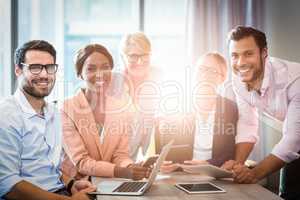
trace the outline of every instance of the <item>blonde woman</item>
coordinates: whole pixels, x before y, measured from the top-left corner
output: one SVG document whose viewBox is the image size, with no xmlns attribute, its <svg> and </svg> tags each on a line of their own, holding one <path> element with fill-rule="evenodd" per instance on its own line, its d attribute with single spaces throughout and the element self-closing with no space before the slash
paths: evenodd
<svg viewBox="0 0 300 200">
<path fill-rule="evenodd" d="M 149 146 L 151 134 L 154 132 L 154 120 L 155 114 L 158 108 L 158 100 L 157 95 L 159 88 L 159 83 L 161 80 L 161 72 L 158 68 L 153 66 L 151 61 L 152 49 L 149 38 L 143 32 L 137 32 L 135 33 L 127 34 L 122 39 L 120 45 L 120 51 L 124 67 L 123 66 L 122 77 L 123 78 L 121 88 L 126 93 L 128 93 L 131 99 L 131 104 L 132 112 L 134 120 L 132 124 L 132 130 L 130 134 L 129 148 L 130 156 L 133 160 L 137 159 L 139 149 L 144 156 L 147 151 Z"/>
</svg>

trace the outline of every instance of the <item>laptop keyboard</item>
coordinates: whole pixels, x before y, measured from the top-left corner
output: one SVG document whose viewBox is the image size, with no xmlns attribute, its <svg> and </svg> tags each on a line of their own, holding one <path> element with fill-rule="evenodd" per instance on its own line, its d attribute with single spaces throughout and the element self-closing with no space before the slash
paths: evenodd
<svg viewBox="0 0 300 200">
<path fill-rule="evenodd" d="M 137 192 L 148 182 L 125 182 L 123 183 L 112 192 Z"/>
</svg>

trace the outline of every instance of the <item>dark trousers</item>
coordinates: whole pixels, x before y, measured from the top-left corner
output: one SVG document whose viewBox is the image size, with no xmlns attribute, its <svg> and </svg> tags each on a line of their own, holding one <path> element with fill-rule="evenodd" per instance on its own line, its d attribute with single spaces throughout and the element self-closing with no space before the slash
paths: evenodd
<svg viewBox="0 0 300 200">
<path fill-rule="evenodd" d="M 294 162 L 289 163 L 281 170 L 280 187 L 280 196 L 286 200 L 300 200 L 300 157 L 299 159 L 292 161 Z"/>
</svg>

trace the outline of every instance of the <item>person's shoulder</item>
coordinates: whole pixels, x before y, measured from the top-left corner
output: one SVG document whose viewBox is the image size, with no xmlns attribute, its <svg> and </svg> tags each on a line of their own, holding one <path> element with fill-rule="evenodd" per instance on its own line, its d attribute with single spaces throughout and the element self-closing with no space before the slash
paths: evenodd
<svg viewBox="0 0 300 200">
<path fill-rule="evenodd" d="M 300 66 L 300 63 L 298 62 L 293 61 L 280 58 L 274 57 L 269 57 L 269 60 L 272 65 L 279 65 L 292 66 L 290 65 L 294 66 L 297 65 L 295 66 Z"/>
<path fill-rule="evenodd" d="M 18 127 L 23 124 L 22 121 L 22 111 L 20 107 L 13 96 L 10 96 L 0 101 L 0 127 L 4 129 L 4 128 L 13 127 Z"/>
<path fill-rule="evenodd" d="M 11 114 L 14 114 L 14 112 L 19 110 L 19 107 L 14 97 L 15 96 L 10 96 L 0 101 L 0 115 L 3 115 L 7 113 L 12 112 Z"/>
<path fill-rule="evenodd" d="M 286 60 L 279 58 L 274 57 L 270 57 L 268 60 L 267 64 L 270 64 L 274 70 L 276 70 L 277 73 L 282 73 L 284 71 L 288 72 L 291 77 L 294 74 L 299 75 L 300 73 L 300 63 L 292 61 Z"/>
<path fill-rule="evenodd" d="M 63 101 L 60 107 L 61 111 L 62 110 L 72 109 L 74 107 L 78 107 L 79 105 L 80 99 L 83 94 L 82 93 L 81 95 L 82 91 L 77 91 L 74 95 L 66 97 Z"/>
<path fill-rule="evenodd" d="M 76 96 L 71 96 L 67 97 L 67 98 L 63 100 L 62 107 L 63 110 L 64 108 L 65 107 L 69 105 L 74 103 L 73 102 L 75 101 Z"/>
<path fill-rule="evenodd" d="M 280 82 L 280 80 L 285 80 L 287 77 L 287 87 L 291 84 L 298 81 L 300 77 L 300 63 L 292 61 L 285 60 L 280 58 L 270 57 L 270 59 L 269 60 L 271 65 L 275 71 L 276 74 Z"/>
<path fill-rule="evenodd" d="M 297 95 L 297 99 L 298 98 L 300 97 L 300 89 L 299 91 L 300 85 L 300 76 L 296 77 L 295 77 L 292 82 L 291 80 L 287 86 L 287 89 L 288 99 L 292 99 L 293 98 Z"/>
<path fill-rule="evenodd" d="M 218 95 L 222 98 L 230 100 L 234 102 L 236 102 L 236 96 L 233 89 L 233 85 L 231 80 L 228 80 L 226 81 L 220 86 L 218 91 Z"/>
</svg>

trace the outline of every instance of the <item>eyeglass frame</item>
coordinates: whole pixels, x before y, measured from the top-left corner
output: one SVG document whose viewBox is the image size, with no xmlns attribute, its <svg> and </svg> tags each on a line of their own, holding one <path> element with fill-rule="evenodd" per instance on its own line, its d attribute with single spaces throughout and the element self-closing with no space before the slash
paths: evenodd
<svg viewBox="0 0 300 200">
<path fill-rule="evenodd" d="M 212 67 L 205 65 L 199 65 L 197 70 L 199 75 L 199 71 L 204 69 L 206 73 L 207 72 L 211 72 L 218 75 L 223 76 L 224 76 L 223 73 L 222 73 L 215 69 L 212 69 Z"/>
<path fill-rule="evenodd" d="M 19 63 L 23 66 L 28 67 L 29 70 L 32 74 L 37 75 L 41 73 L 43 69 L 45 69 L 48 75 L 49 74 L 55 74 L 57 72 L 58 68 L 58 64 L 45 64 L 47 65 L 39 64 L 33 64 Z M 37 73 L 33 73 L 31 68 L 30 67 L 34 65 L 39 66 L 40 66 L 40 71 Z M 48 69 L 48 65 L 49 67 L 50 65 L 53 66 L 55 66 L 55 71 L 53 73 L 49 73 Z"/>
<path fill-rule="evenodd" d="M 149 60 L 150 53 L 147 53 L 143 54 L 125 54 L 127 58 L 128 61 L 131 62 L 137 62 L 139 59 L 143 62 L 147 61 L 148 60 Z M 135 58 L 132 57 L 135 56 Z"/>
</svg>

